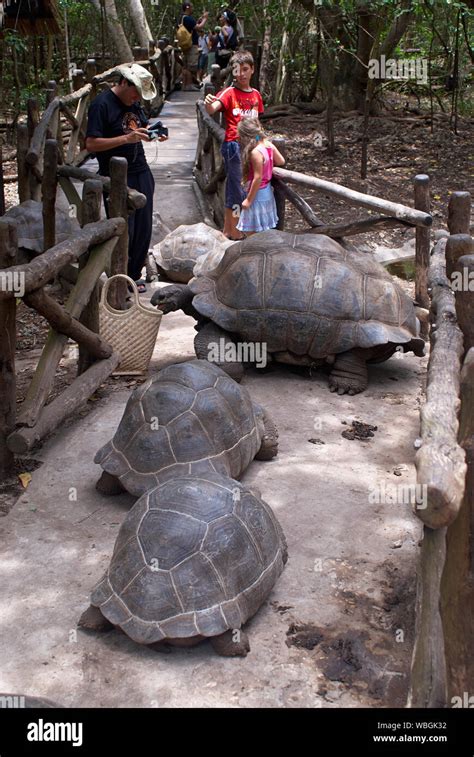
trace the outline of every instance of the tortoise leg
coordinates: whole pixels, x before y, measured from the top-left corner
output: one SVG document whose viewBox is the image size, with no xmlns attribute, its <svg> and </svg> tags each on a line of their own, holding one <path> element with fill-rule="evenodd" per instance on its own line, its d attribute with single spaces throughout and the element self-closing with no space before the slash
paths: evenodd
<svg viewBox="0 0 474 757">
<path fill-rule="evenodd" d="M 368 385 L 368 374 L 365 356 L 359 352 L 353 351 L 337 354 L 333 369 L 329 377 L 329 386 L 331 393 L 336 391 L 340 395 L 346 393 L 353 395 L 364 391 Z"/>
<path fill-rule="evenodd" d="M 82 614 L 78 622 L 78 626 L 87 630 L 100 631 L 108 631 L 114 628 L 113 624 L 109 622 L 97 607 L 90 605 L 88 609 Z"/>
<path fill-rule="evenodd" d="M 182 309 L 185 312 L 191 306 L 193 295 L 188 286 L 184 284 L 175 284 L 163 287 L 156 290 L 151 299 L 151 304 L 158 307 L 164 314 Z"/>
<path fill-rule="evenodd" d="M 227 332 L 220 328 L 212 322 L 205 322 L 196 335 L 194 340 L 194 344 L 196 355 L 199 359 L 207 360 L 217 365 L 236 381 L 240 383 L 244 374 L 244 367 L 243 363 L 237 360 L 227 361 L 228 360 L 221 361 L 221 359 L 227 352 L 226 347 L 235 344 Z"/>
<path fill-rule="evenodd" d="M 105 471 L 104 470 L 96 485 L 96 489 L 102 494 L 108 496 L 113 496 L 118 495 L 126 491 L 122 485 L 117 477 L 112 475 Z"/>
<path fill-rule="evenodd" d="M 250 649 L 249 639 L 246 633 L 239 629 L 234 630 L 229 630 L 218 636 L 211 637 L 210 641 L 215 652 L 220 655 L 229 657 L 238 656 L 246 656 Z"/>
<path fill-rule="evenodd" d="M 258 460 L 269 460 L 274 458 L 278 452 L 278 431 L 275 424 L 266 411 L 262 407 L 263 413 L 264 434 L 262 438 L 261 446 L 255 457 Z"/>
</svg>

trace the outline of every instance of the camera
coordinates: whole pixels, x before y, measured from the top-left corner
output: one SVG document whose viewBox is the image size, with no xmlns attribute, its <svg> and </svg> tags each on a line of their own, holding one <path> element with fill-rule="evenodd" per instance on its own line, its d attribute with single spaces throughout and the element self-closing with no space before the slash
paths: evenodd
<svg viewBox="0 0 474 757">
<path fill-rule="evenodd" d="M 157 121 L 148 127 L 148 133 L 150 140 L 152 140 L 161 137 L 168 137 L 168 128 L 163 125 L 161 121 Z"/>
</svg>

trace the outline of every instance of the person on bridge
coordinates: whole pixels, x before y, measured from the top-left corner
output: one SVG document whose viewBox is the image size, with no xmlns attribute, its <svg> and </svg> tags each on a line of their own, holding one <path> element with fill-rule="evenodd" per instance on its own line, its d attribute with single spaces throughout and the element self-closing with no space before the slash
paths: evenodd
<svg viewBox="0 0 474 757">
<path fill-rule="evenodd" d="M 148 121 L 139 99 L 152 100 L 157 94 L 152 75 L 143 67 L 137 64 L 117 68 L 120 75 L 119 83 L 101 93 L 93 100 L 89 109 L 86 136 L 86 150 L 97 155 L 100 176 L 109 176 L 109 162 L 112 157 L 125 157 L 128 163 L 127 180 L 128 187 L 136 190 L 146 196 L 147 200 L 145 207 L 139 209 L 130 215 L 128 221 L 129 238 L 128 265 L 128 275 L 136 282 L 140 292 L 146 291 L 145 283 L 141 278 L 141 272 L 147 256 L 152 234 L 153 201 L 155 181 L 146 160 L 142 142 L 151 141 L 146 127 Z M 108 215 L 108 204 L 104 195 L 105 208 Z M 164 141 L 168 137 L 160 137 L 159 141 Z"/>
<path fill-rule="evenodd" d="M 182 24 L 191 36 L 190 45 L 182 49 L 183 55 L 183 70 L 182 74 L 183 84 L 183 91 L 197 90 L 201 87 L 193 85 L 193 77 L 197 74 L 200 50 L 199 49 L 199 34 L 200 30 L 204 29 L 208 20 L 209 12 L 205 10 L 197 22 L 193 15 L 193 6 L 191 2 L 183 2 L 182 7 L 182 15 L 178 27 Z"/>
<path fill-rule="evenodd" d="M 247 51 L 237 51 L 231 61 L 234 79 L 234 84 L 217 93 L 217 95 L 208 94 L 204 100 L 207 112 L 212 115 L 222 110 L 224 114 L 226 123 L 226 131 L 222 151 L 226 172 L 224 234 L 231 239 L 240 239 L 244 236 L 238 232 L 237 225 L 245 195 L 242 185 L 242 172 L 239 139 L 237 129 L 239 122 L 246 118 L 256 118 L 263 113 L 264 109 L 262 98 L 260 92 L 250 86 L 250 81 L 254 71 L 254 63 L 253 56 Z"/>
</svg>

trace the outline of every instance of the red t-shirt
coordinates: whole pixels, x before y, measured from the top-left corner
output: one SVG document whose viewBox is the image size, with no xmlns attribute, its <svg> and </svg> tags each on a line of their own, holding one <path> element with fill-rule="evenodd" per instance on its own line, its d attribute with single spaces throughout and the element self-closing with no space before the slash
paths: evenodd
<svg viewBox="0 0 474 757">
<path fill-rule="evenodd" d="M 249 93 L 232 86 L 231 86 L 223 90 L 217 94 L 217 98 L 223 103 L 224 113 L 226 121 L 226 127 L 225 142 L 238 140 L 237 126 L 242 118 L 257 118 L 264 112 L 264 108 L 262 98 L 258 90 L 252 89 Z"/>
</svg>

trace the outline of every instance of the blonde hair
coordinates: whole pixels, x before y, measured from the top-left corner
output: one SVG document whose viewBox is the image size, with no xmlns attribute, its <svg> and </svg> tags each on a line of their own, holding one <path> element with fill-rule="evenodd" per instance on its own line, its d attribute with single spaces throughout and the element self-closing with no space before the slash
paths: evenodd
<svg viewBox="0 0 474 757">
<path fill-rule="evenodd" d="M 242 174 L 244 183 L 248 181 L 250 171 L 251 153 L 258 145 L 264 141 L 266 135 L 260 122 L 257 118 L 243 118 L 238 125 L 238 131 L 241 150 Z"/>
</svg>

